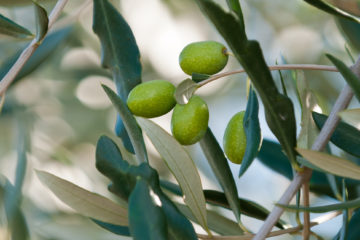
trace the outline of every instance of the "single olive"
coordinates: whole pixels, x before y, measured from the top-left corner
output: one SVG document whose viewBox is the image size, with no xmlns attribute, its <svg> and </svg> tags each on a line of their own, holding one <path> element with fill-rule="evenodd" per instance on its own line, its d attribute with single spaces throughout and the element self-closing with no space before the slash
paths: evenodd
<svg viewBox="0 0 360 240">
<path fill-rule="evenodd" d="M 130 91 L 129 96 L 128 94 L 127 104 L 131 112 L 135 115 L 148 118 L 158 117 L 167 113 L 175 106 L 176 102 L 175 97 L 174 99 L 175 86 L 169 82 L 162 80 L 153 80 L 151 81 L 145 82 L 138 85 Z"/>
<path fill-rule="evenodd" d="M 243 125 L 243 121 L 245 113 L 245 111 L 242 111 L 237 113 L 232 117 L 227 126 L 224 134 L 223 141 L 224 151 L 226 155 L 230 161 L 236 164 L 241 164 L 241 163 L 243 159 L 246 147 L 246 137 Z"/>
<path fill-rule="evenodd" d="M 203 137 L 206 132 L 208 125 L 209 117 L 209 113 L 208 108 L 206 102 L 197 96 L 192 96 L 187 104 L 181 105 L 182 104 L 177 104 L 174 109 L 171 121 L 171 130 L 176 140 L 183 145 L 190 145 L 195 143 Z"/>
<path fill-rule="evenodd" d="M 188 45 L 184 48 L 180 54 L 179 58 L 179 62 L 180 66 L 185 73 L 192 76 L 192 73 L 196 73 L 212 75 L 220 71 L 224 68 L 227 63 L 228 59 L 227 49 L 223 44 L 213 41 L 202 41 L 200 42 L 195 42 Z"/>
</svg>

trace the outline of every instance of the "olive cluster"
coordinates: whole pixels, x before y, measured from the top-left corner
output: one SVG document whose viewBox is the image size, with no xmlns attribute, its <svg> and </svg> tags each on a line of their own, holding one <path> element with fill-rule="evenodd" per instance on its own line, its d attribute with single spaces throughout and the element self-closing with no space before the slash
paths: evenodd
<svg viewBox="0 0 360 240">
<path fill-rule="evenodd" d="M 190 145 L 199 141 L 207 131 L 209 118 L 209 112 L 207 104 L 203 99 L 196 95 L 192 96 L 186 104 L 177 104 L 174 95 L 176 88 L 173 84 L 164 80 L 153 80 L 138 85 L 130 92 L 127 100 L 127 104 L 131 112 L 135 115 L 148 118 L 158 117 L 169 112 L 174 108 L 171 121 L 171 130 L 174 137 L 181 145 Z M 185 73 L 189 75 L 195 73 L 212 75 L 222 70 L 228 62 L 228 53 L 226 48 L 223 44 L 213 41 L 203 41 L 189 44 L 180 52 L 179 61 L 180 66 Z M 244 155 L 246 144 L 246 138 L 243 127 L 243 122 L 244 112 L 240 112 L 233 117 L 228 124 L 225 132 L 223 141 L 225 153 L 231 162 L 240 164 Z"/>
</svg>

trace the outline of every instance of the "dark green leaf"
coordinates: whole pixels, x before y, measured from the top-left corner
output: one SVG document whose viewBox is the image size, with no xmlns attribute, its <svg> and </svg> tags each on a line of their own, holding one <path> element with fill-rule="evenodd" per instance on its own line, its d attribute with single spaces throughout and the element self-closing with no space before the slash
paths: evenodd
<svg viewBox="0 0 360 240">
<path fill-rule="evenodd" d="M 239 0 L 227 0 L 227 3 L 231 11 L 232 11 L 237 15 L 239 23 L 243 26 L 242 27 L 243 31 L 245 31 L 245 26 L 244 19 L 241 7 Z"/>
<path fill-rule="evenodd" d="M 26 76 L 31 73 L 35 70 L 55 51 L 57 47 L 61 46 L 61 44 L 67 40 L 73 28 L 71 27 L 67 27 L 62 29 L 61 29 L 50 34 L 46 36 L 42 43 L 30 58 L 16 77 L 14 82 L 15 82 Z M 0 68 L 0 79 L 2 79 L 12 66 L 21 54 L 22 50 L 9 58 L 6 62 L 4 62 Z"/>
<path fill-rule="evenodd" d="M 238 194 L 235 182 L 227 160 L 220 146 L 212 132 L 209 127 L 204 136 L 200 141 L 200 145 L 220 185 L 224 192 L 234 214 L 237 220 L 239 221 L 241 212 L 240 202 L 238 199 Z"/>
<path fill-rule="evenodd" d="M 348 44 L 350 45 L 358 51 L 360 51 L 360 24 L 356 22 L 352 21 L 342 18 L 336 18 L 336 21 L 338 26 L 342 31 L 343 35 L 346 39 Z"/>
<path fill-rule="evenodd" d="M 208 222 L 209 228 L 214 231 L 222 235 L 241 235 L 244 233 L 243 232 L 237 223 L 225 217 L 214 211 L 208 210 L 207 209 Z M 185 205 L 177 203 L 176 205 L 179 209 L 187 218 L 196 223 L 198 223 L 196 219 L 192 214 L 188 207 Z"/>
<path fill-rule="evenodd" d="M 140 54 L 133 34 L 129 26 L 126 21 L 110 3 L 106 0 L 94 0 L 93 25 L 93 30 L 98 36 L 100 40 L 102 48 L 102 64 L 105 68 L 109 68 L 112 72 L 119 96 L 125 103 L 129 93 L 136 85 L 141 83 L 141 75 L 142 69 L 140 61 Z M 131 145 L 130 138 L 121 118 L 118 117 L 116 124 L 115 131 L 118 136 L 122 138 L 124 145 L 130 152 L 134 153 L 134 146 Z"/>
<path fill-rule="evenodd" d="M 337 127 L 332 135 L 330 141 L 340 148 L 349 153 L 355 156 L 360 157 L 360 150 L 359 146 L 360 138 L 360 131 L 354 127 L 342 121 L 340 121 Z M 313 112 L 312 116 L 317 126 L 321 129 L 323 126 L 327 118 L 327 116 L 319 113 Z"/>
<path fill-rule="evenodd" d="M 158 196 L 154 194 L 152 190 L 148 185 L 144 179 L 138 179 L 136 185 L 129 198 L 129 215 L 130 231 L 135 240 L 166 240 L 168 235 L 167 230 L 167 225 L 166 218 L 163 211 L 161 207 L 161 203 Z"/>
<path fill-rule="evenodd" d="M 277 205 L 286 209 L 287 210 L 299 211 L 304 212 L 302 211 L 317 213 L 323 213 L 333 211 L 337 211 L 347 209 L 356 208 L 360 207 L 360 198 L 357 199 L 335 204 L 321 206 L 311 207 L 299 207 L 292 205 L 287 205 L 289 206 L 283 205 L 277 204 Z"/>
<path fill-rule="evenodd" d="M 207 79 L 210 77 L 211 77 L 211 75 L 196 73 L 192 73 L 192 80 L 197 83 Z"/>
<path fill-rule="evenodd" d="M 141 130 L 137 124 L 136 120 L 128 108 L 126 104 L 119 96 L 108 87 L 104 85 L 102 85 L 105 91 L 120 115 L 125 126 L 126 131 L 130 134 L 129 135 L 132 145 L 133 145 L 138 162 L 146 162 L 148 161 L 147 156 L 147 154 Z"/>
<path fill-rule="evenodd" d="M 351 69 L 346 66 L 343 62 L 333 56 L 329 54 L 326 55 L 336 67 L 342 75 L 346 81 L 352 89 L 354 93 L 358 100 L 359 102 L 360 100 L 360 79 L 353 73 Z"/>
<path fill-rule="evenodd" d="M 92 219 L 92 221 L 104 229 L 115 234 L 125 236 L 130 236 L 130 231 L 128 227 L 117 225 L 112 224 L 103 222 L 95 219 Z"/>
<path fill-rule="evenodd" d="M 33 2 L 35 8 L 36 24 L 36 38 L 37 42 L 41 42 L 44 38 L 48 30 L 48 24 L 49 22 L 46 10 L 37 3 L 35 2 Z"/>
<path fill-rule="evenodd" d="M 259 114 L 259 106 L 256 93 L 251 86 L 249 93 L 249 96 L 245 114 L 244 117 L 243 124 L 246 136 L 246 148 L 239 174 L 239 178 L 243 175 L 248 168 L 256 157 L 260 149 L 262 140 L 261 132 L 258 114 Z"/>
<path fill-rule="evenodd" d="M 306 2 L 315 7 L 324 11 L 328 13 L 336 16 L 345 18 L 355 22 L 360 23 L 360 18 L 359 18 L 332 5 L 324 1 L 320 0 L 303 0 Z"/>
<path fill-rule="evenodd" d="M 30 31 L 7 18 L 1 14 L 0 15 L 0 34 L 4 34 L 10 36 L 20 38 L 27 38 L 32 36 L 32 34 Z"/>
<path fill-rule="evenodd" d="M 356 240 L 360 239 L 360 230 L 359 226 L 360 218 L 360 210 L 357 210 L 352 216 L 348 226 L 348 232 L 346 240 Z"/>
<path fill-rule="evenodd" d="M 271 74 L 265 62 L 259 43 L 256 41 L 249 41 L 246 36 L 242 23 L 233 14 L 225 12 L 220 6 L 209 0 L 196 0 L 201 9 L 209 18 L 226 41 L 236 57 L 247 73 L 261 98 L 265 108 L 266 118 L 268 125 L 280 142 L 292 163 L 296 166 L 296 154 L 294 148 L 296 145 L 296 126 L 293 106 L 290 99 L 280 94 L 277 89 Z"/>
<path fill-rule="evenodd" d="M 241 206 L 241 213 L 248 216 L 261 220 L 265 220 L 269 212 L 269 211 L 260 205 L 250 200 L 242 198 L 237 198 Z M 204 190 L 204 194 L 205 196 L 206 202 L 213 205 L 222 207 L 227 209 L 231 209 L 229 204 L 224 193 L 213 190 Z M 182 192 L 179 186 L 173 183 L 166 181 L 161 181 L 161 185 L 162 187 L 179 196 L 182 196 Z M 280 228 L 284 228 L 284 222 L 280 220 L 276 226 Z"/>
</svg>

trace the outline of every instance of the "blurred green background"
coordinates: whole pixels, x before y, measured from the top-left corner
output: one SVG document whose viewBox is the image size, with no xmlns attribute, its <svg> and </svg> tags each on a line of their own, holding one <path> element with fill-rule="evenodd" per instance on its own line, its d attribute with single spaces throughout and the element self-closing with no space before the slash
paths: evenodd
<svg viewBox="0 0 360 240">
<path fill-rule="evenodd" d="M 25 125 L 29 136 L 26 176 L 22 190 L 23 196 L 21 205 L 32 239 L 64 240 L 83 239 L 127 239 L 107 232 L 89 220 L 75 213 L 61 202 L 38 181 L 33 169 L 46 170 L 90 190 L 115 199 L 107 190 L 108 180 L 95 170 L 95 144 L 100 135 L 105 134 L 120 142 L 113 132 L 117 114 L 99 84 L 103 83 L 114 88 L 110 73 L 100 66 L 101 53 L 99 40 L 92 30 L 92 1 L 68 1 L 62 15 L 50 33 L 45 46 L 34 61 L 34 71 L 24 73 L 6 93 L 6 99 L 0 118 L 0 173 L 14 184 L 20 128 Z M 355 58 L 358 53 L 356 44 L 360 44 L 360 27 L 344 20 L 339 22 L 329 15 L 301 1 L 265 0 L 241 1 L 245 17 L 248 37 L 260 41 L 268 66 L 283 62 L 285 58 L 288 63 L 330 64 L 324 53 L 331 53 L 351 65 L 351 60 L 345 50 L 346 45 Z M 213 40 L 224 42 L 214 28 L 201 13 L 193 0 L 158 0 L 112 0 L 132 28 L 140 50 L 143 69 L 143 80 L 164 79 L 176 84 L 187 78 L 178 65 L 178 55 L 185 45 L 194 41 Z M 197 92 L 207 101 L 210 111 L 210 126 L 220 143 L 227 123 L 233 114 L 246 108 L 246 75 L 242 74 L 222 79 L 207 85 Z M 249 198 L 271 209 L 287 186 L 288 180 L 272 172 L 256 161 L 241 179 L 237 178 L 239 166 L 231 165 L 238 187 L 240 196 Z M 345 82 L 339 74 L 309 71 L 304 75 L 325 107 L 330 109 Z M 0 0 L 0 13 L 35 33 L 35 23 L 34 10 L 29 1 Z M 4 75 L 11 59 L 29 43 L 29 39 L 17 39 L 0 34 L 0 77 Z M 200 169 L 204 188 L 219 189 L 198 145 L 187 147 Z M 146 139 L 151 162 L 163 178 L 174 180 L 151 143 Z M 341 218 L 336 218 L 323 226 L 313 228 L 324 238 L 329 239 L 336 234 L 341 224 Z M 355 14 L 360 14 L 358 1 L 333 0 L 332 3 Z M 295 106 L 297 121 L 299 129 L 300 109 L 296 99 L 290 73 L 284 72 L 285 79 Z M 1 207 L 0 218 L 0 239 L 8 239 L 5 213 Z M 171 113 L 153 120 L 169 131 Z M 265 122 L 262 107 L 260 117 L 264 137 L 274 139 Z M 244 224 L 255 232 L 262 222 L 244 217 Z M 336 200 L 311 195 L 313 203 L 330 203 Z M 235 59 L 231 59 L 225 71 L 242 68 Z M 38 1 L 50 12 L 56 1 Z M 293 215 L 285 214 L 284 219 L 294 223 Z M 292 239 L 296 236 L 285 235 L 277 239 Z M 274 72 L 275 79 L 280 85 L 278 73 Z M 218 3 L 226 7 L 226 2 L 218 0 Z M 232 218 L 231 212 L 224 212 L 228 217 Z"/>
</svg>

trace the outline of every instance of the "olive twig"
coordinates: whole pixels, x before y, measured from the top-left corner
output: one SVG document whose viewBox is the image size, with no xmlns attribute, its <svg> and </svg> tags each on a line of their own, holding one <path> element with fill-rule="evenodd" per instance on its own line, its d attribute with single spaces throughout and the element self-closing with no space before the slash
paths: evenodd
<svg viewBox="0 0 360 240">
<path fill-rule="evenodd" d="M 325 65 L 305 64 L 285 64 L 283 65 L 279 65 L 269 66 L 269 70 L 273 71 L 276 70 L 312 70 L 325 71 L 338 72 L 338 70 L 333 66 Z M 205 80 L 198 83 L 198 88 L 199 88 L 211 82 L 220 78 L 236 74 L 243 73 L 246 71 L 243 69 L 239 69 L 241 70 L 238 70 L 227 72 L 222 73 L 214 75 L 211 77 Z"/>
<path fill-rule="evenodd" d="M 0 96 L 2 96 L 13 81 L 22 68 L 39 46 L 41 44 L 35 37 L 30 43 L 22 52 L 20 56 L 0 82 Z M 55 6 L 49 16 L 48 29 L 49 30 L 55 22 L 57 18 L 58 18 L 62 10 L 68 1 L 69 0 L 58 0 Z"/>
<path fill-rule="evenodd" d="M 312 150 L 319 151 L 323 150 L 326 145 L 340 120 L 338 113 L 343 110 L 347 108 L 354 94 L 352 90 L 347 83 L 338 97 L 330 114 L 320 132 L 313 145 L 312 146 Z M 312 173 L 312 169 L 305 167 L 303 171 L 296 174 L 293 180 L 282 196 L 278 202 L 278 204 L 287 205 L 291 200 L 302 184 L 310 180 Z M 256 235 L 253 239 L 256 240 L 265 239 L 267 235 L 271 230 L 278 220 L 284 211 L 282 207 L 275 206 Z M 357 61 L 351 68 L 355 75 L 360 76 L 360 56 Z"/>
</svg>

